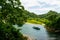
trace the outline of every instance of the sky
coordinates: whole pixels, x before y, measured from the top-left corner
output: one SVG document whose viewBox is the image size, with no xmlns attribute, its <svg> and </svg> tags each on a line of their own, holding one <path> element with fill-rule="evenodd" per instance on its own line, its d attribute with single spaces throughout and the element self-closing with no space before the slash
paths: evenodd
<svg viewBox="0 0 60 40">
<path fill-rule="evenodd" d="M 33 12 L 38 15 L 40 14 L 44 14 L 48 12 L 50 10 L 58 12 L 60 12 L 60 0 L 20 0 L 25 9 L 31 12 Z"/>
</svg>

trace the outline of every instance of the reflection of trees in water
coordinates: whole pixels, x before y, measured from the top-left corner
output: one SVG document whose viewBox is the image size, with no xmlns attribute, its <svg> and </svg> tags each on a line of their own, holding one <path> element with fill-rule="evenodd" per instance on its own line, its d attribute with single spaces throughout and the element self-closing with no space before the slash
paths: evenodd
<svg viewBox="0 0 60 40">
<path fill-rule="evenodd" d="M 52 40 L 60 40 L 60 33 L 48 32 L 49 39 Z"/>
</svg>

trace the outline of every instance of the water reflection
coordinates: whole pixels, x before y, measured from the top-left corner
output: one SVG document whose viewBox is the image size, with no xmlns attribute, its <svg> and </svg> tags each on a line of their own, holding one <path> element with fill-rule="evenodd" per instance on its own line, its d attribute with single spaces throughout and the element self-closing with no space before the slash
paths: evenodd
<svg viewBox="0 0 60 40">
<path fill-rule="evenodd" d="M 60 33 L 58 33 L 48 32 L 48 35 L 50 39 L 48 40 L 60 40 Z"/>
</svg>

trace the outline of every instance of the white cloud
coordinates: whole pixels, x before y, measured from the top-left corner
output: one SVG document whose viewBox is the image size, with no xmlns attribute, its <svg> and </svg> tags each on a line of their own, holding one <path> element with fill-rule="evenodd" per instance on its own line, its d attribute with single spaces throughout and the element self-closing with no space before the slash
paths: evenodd
<svg viewBox="0 0 60 40">
<path fill-rule="evenodd" d="M 40 2 L 44 2 L 48 4 L 55 5 L 59 5 L 60 3 L 60 1 L 58 0 L 41 0 L 43 1 L 39 0 Z"/>
<path fill-rule="evenodd" d="M 33 12 L 37 14 L 43 14 L 49 11 L 49 10 L 53 10 L 59 12 L 60 12 L 60 0 L 21 0 L 22 4 L 25 8 L 27 10 L 31 12 Z"/>
<path fill-rule="evenodd" d="M 39 15 L 39 14 L 43 14 L 48 12 L 49 10 L 53 10 L 54 11 L 56 9 L 52 8 L 41 8 L 37 9 L 26 9 L 29 10 L 31 12 L 33 12 Z"/>
<path fill-rule="evenodd" d="M 24 5 L 29 7 L 32 6 L 38 5 L 40 4 L 36 1 L 38 0 L 21 0 L 21 1 L 23 4 Z"/>
</svg>

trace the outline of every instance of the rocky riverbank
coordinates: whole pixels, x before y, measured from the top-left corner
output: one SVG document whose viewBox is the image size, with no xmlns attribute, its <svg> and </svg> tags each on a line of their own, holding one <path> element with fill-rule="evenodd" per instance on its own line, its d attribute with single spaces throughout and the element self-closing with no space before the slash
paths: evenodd
<svg viewBox="0 0 60 40">
<path fill-rule="evenodd" d="M 53 32 L 60 32 L 60 30 L 55 30 L 54 28 L 44 27 L 48 30 L 46 31 Z"/>
<path fill-rule="evenodd" d="M 27 38 L 27 40 L 33 40 L 30 36 L 23 34 L 23 36 Z"/>
</svg>

